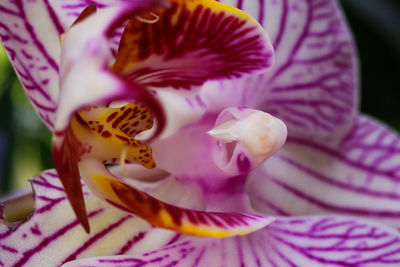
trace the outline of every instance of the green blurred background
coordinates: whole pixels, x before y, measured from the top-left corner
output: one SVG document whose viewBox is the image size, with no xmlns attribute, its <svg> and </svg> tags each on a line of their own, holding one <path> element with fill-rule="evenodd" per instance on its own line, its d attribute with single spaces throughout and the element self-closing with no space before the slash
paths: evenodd
<svg viewBox="0 0 400 267">
<path fill-rule="evenodd" d="M 390 125 L 400 131 L 400 44 L 400 0 L 341 0 L 349 23 L 354 33 L 361 60 L 361 69 L 362 93 L 361 108 L 362 112 L 369 114 Z M 51 134 L 40 121 L 27 99 L 2 49 L 0 55 L 0 184 L 0 195 L 13 190 L 29 186 L 27 179 L 45 169 L 52 168 L 51 155 Z"/>
</svg>

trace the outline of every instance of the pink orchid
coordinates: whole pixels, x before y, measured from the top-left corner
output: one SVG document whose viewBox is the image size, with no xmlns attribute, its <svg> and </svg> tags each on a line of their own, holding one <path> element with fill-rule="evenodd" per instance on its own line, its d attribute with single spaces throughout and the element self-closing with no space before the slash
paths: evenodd
<svg viewBox="0 0 400 267">
<path fill-rule="evenodd" d="M 7 0 L 0 4 L 0 35 L 4 47 L 31 101 L 41 118 L 54 133 L 53 150 L 55 170 L 46 171 L 31 180 L 35 194 L 36 211 L 25 221 L 12 230 L 5 224 L 0 226 L 0 266 L 396 266 L 400 263 L 399 204 L 400 148 L 398 136 L 372 119 L 357 114 L 357 63 L 352 39 L 335 0 L 270 0 L 220 1 L 235 4 L 237 8 L 210 0 L 60 1 L 37 1 Z M 156 126 L 147 142 L 143 141 L 153 127 L 153 117 Z"/>
</svg>

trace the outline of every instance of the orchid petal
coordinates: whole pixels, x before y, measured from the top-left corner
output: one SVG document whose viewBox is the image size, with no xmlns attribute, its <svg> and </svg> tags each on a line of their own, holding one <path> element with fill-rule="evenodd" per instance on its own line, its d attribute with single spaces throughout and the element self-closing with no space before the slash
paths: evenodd
<svg viewBox="0 0 400 267">
<path fill-rule="evenodd" d="M 159 229 L 153 229 L 144 221 L 136 217 L 128 215 L 104 203 L 96 197 L 83 185 L 87 209 L 92 229 L 92 233 L 88 235 L 79 225 L 78 221 L 75 217 L 57 175 L 55 171 L 46 171 L 31 180 L 34 191 L 36 208 L 34 212 L 26 221 L 19 224 L 16 229 L 10 229 L 4 224 L 0 224 L 0 266 L 58 266 L 65 262 L 81 258 L 98 256 L 107 254 L 142 253 L 151 250 L 161 248 L 175 238 L 175 233 Z M 164 190 L 164 185 L 146 185 L 155 192 Z"/>
<path fill-rule="evenodd" d="M 139 216 L 154 226 L 167 229 L 173 230 L 180 233 L 191 235 L 211 237 L 224 237 L 238 235 L 243 235 L 257 230 L 271 223 L 274 219 L 273 217 L 247 214 L 246 213 L 214 212 L 200 211 L 184 208 L 166 203 L 114 177 L 101 163 L 91 160 L 83 160 L 79 165 L 82 177 L 94 193 L 105 201 L 126 212 Z"/>
<path fill-rule="evenodd" d="M 162 109 L 157 100 L 145 89 L 132 83 L 109 70 L 109 66 L 112 55 L 108 44 L 112 31 L 124 20 L 147 8 L 153 8 L 159 3 L 155 1 L 123 2 L 117 1 L 116 5 L 100 11 L 73 25 L 63 36 L 62 41 L 63 45 L 62 50 L 60 81 L 61 92 L 57 110 L 57 119 L 55 123 L 55 137 L 53 141 L 53 159 L 70 201 L 77 216 L 88 233 L 90 231 L 85 211 L 82 192 L 78 185 L 80 177 L 77 165 L 80 155 L 79 153 L 81 146 L 70 126 L 70 121 L 79 109 L 97 104 L 107 105 L 114 100 L 121 99 L 127 99 L 137 100 L 147 105 L 157 116 L 159 124 L 155 136 L 160 132 L 164 124 Z"/>
<path fill-rule="evenodd" d="M 158 103 L 150 93 L 142 87 L 131 82 L 110 71 L 109 66 L 113 58 L 109 44 L 109 40 L 114 30 L 119 26 L 122 21 L 138 14 L 147 8 L 153 8 L 160 5 L 159 1 L 136 1 L 130 2 L 118 1 L 119 4 L 105 9 L 100 10 L 83 21 L 71 27 L 63 36 L 62 54 L 61 59 L 60 84 L 61 90 L 60 99 L 57 111 L 56 133 L 64 131 L 67 127 L 72 116 L 79 110 L 87 106 L 100 105 L 106 106 L 114 100 L 136 100 L 148 105 L 149 108 L 155 108 L 157 114 L 162 113 Z"/>
<path fill-rule="evenodd" d="M 278 220 L 270 226 L 248 236 L 222 239 L 214 239 L 184 238 L 162 249 L 140 255 L 132 255 L 100 257 L 75 261 L 63 265 L 63 267 L 79 267 L 88 266 L 105 267 L 118 266 L 122 267 L 133 266 L 152 266 L 157 267 L 168 266 L 187 267 L 185 266 L 202 267 L 210 266 L 217 267 L 228 266 L 232 267 L 249 266 L 278 267 L 307 266 L 319 267 L 334 266 L 397 266 L 400 262 L 400 236 L 398 232 L 385 226 L 362 221 L 358 221 L 350 218 L 328 217 L 298 217 Z"/>
<path fill-rule="evenodd" d="M 220 109 L 230 106 L 248 106 L 265 111 L 285 121 L 292 136 L 297 135 L 311 138 L 315 137 L 322 138 L 329 142 L 334 138 L 340 138 L 351 127 L 352 119 L 357 107 L 357 91 L 358 87 L 357 76 L 358 71 L 355 51 L 352 38 L 339 7 L 337 1 L 321 1 L 269 0 L 257 1 L 245 0 L 235 2 L 237 6 L 259 20 L 266 30 L 270 37 L 276 53 L 276 59 L 272 68 L 264 74 L 237 81 L 225 81 L 211 82 L 203 87 L 202 98 L 210 110 Z M 232 1 L 221 1 L 228 3 Z"/>
<path fill-rule="evenodd" d="M 202 85 L 205 81 L 219 79 L 237 77 L 263 70 L 271 66 L 273 58 L 273 50 L 267 37 L 261 26 L 252 18 L 243 12 L 231 6 L 208 0 L 199 1 L 169 0 L 170 7 L 151 11 L 137 16 L 129 22 L 122 36 L 116 60 L 111 69 L 142 84 L 160 88 L 168 87 L 190 89 L 194 86 Z"/>
<path fill-rule="evenodd" d="M 59 96 L 59 82 L 60 60 L 61 47 L 60 42 L 60 37 L 68 27 L 70 27 L 75 20 L 88 5 L 87 1 L 82 0 L 70 1 L 67 3 L 63 1 L 39 1 L 5 0 L 0 5 L 0 40 L 23 86 L 28 97 L 39 116 L 50 130 L 54 130 L 54 125 L 56 118 L 57 103 Z M 98 5 L 99 8 L 103 8 L 109 5 L 115 5 L 117 1 L 111 0 L 103 0 Z"/>
<path fill-rule="evenodd" d="M 0 34 L 1 42 L 23 86 L 28 97 L 39 115 L 46 125 L 51 129 L 54 127 L 55 113 L 57 106 L 56 101 L 59 94 L 58 88 L 59 76 L 59 56 L 60 52 L 59 35 L 63 32 L 63 28 L 58 25 L 53 19 L 53 11 L 46 1 L 7 1 L 0 3 Z M 37 19 L 37 14 L 40 14 L 40 19 Z"/>
<path fill-rule="evenodd" d="M 336 147 L 329 143 L 319 144 L 307 139 L 299 138 L 289 138 L 281 152 L 264 164 L 261 168 L 250 175 L 248 189 L 254 208 L 267 214 L 294 215 L 328 214 L 342 214 L 354 216 L 359 216 L 388 224 L 400 228 L 400 195 L 398 190 L 400 185 L 400 140 L 399 136 L 372 119 L 361 116 L 356 118 L 353 128 L 345 137 L 341 139 L 340 146 Z"/>
</svg>

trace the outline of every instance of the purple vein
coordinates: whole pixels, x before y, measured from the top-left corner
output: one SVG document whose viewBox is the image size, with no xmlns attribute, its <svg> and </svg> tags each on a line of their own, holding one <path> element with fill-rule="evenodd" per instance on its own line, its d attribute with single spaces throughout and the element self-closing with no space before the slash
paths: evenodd
<svg viewBox="0 0 400 267">
<path fill-rule="evenodd" d="M 146 236 L 147 232 L 138 232 L 140 233 L 135 233 L 135 235 L 129 240 L 126 243 L 116 254 L 117 255 L 122 255 L 126 253 L 129 250 L 136 244 L 139 242 Z"/>
<path fill-rule="evenodd" d="M 64 29 L 59 20 L 56 13 L 55 12 L 51 6 L 48 0 L 43 0 L 50 16 L 57 31 L 60 36 L 63 32 L 64 34 Z"/>
<path fill-rule="evenodd" d="M 389 180 L 399 182 L 400 178 L 394 171 L 386 171 L 376 168 L 378 167 L 366 165 L 361 162 L 356 161 L 348 158 L 336 151 L 332 149 L 314 143 L 303 139 L 298 138 L 290 137 L 287 142 L 309 147 L 313 149 L 317 150 L 322 153 L 326 154 L 332 157 L 336 158 L 350 166 L 360 169 L 366 172 L 373 173 L 381 175 Z"/>
<path fill-rule="evenodd" d="M 121 225 L 131 217 L 132 216 L 128 215 L 124 217 L 123 217 L 116 222 L 112 224 L 111 224 L 106 228 L 99 232 L 93 236 L 83 244 L 65 259 L 62 263 L 63 264 L 70 261 L 75 260 L 78 256 L 80 254 L 89 248 L 94 244 L 99 241 L 105 236 L 112 231 L 117 228 Z"/>
<path fill-rule="evenodd" d="M 378 210 L 359 208 L 344 206 L 335 205 L 325 202 L 305 193 L 275 178 L 269 177 L 270 180 L 283 189 L 299 198 L 300 198 L 312 204 L 321 208 L 343 214 L 357 215 L 364 216 L 376 217 L 395 218 L 400 218 L 400 211 L 395 211 L 378 209 Z"/>
<path fill-rule="evenodd" d="M 283 155 L 277 155 L 276 157 L 282 161 L 290 165 L 299 171 L 305 173 L 309 177 L 319 182 L 323 182 L 330 185 L 337 187 L 343 190 L 355 192 L 361 194 L 373 196 L 379 198 L 383 198 L 396 200 L 400 200 L 400 194 L 388 192 L 384 192 L 374 191 L 369 189 L 365 187 L 355 186 L 349 183 L 343 182 L 336 180 L 332 177 L 326 176 L 315 171 L 310 168 L 305 167 L 304 165 L 297 162 L 290 158 Z"/>
<path fill-rule="evenodd" d="M 284 33 L 286 29 L 287 20 L 288 12 L 288 0 L 283 0 L 282 5 L 282 13 L 281 15 L 279 27 L 279 31 L 273 45 L 274 49 L 277 51 L 278 49 Z"/>
<path fill-rule="evenodd" d="M 15 3 L 19 9 L 21 13 L 21 17 L 24 21 L 25 27 L 31 37 L 33 42 L 45 58 L 51 67 L 58 73 L 59 71 L 59 67 L 55 60 L 48 54 L 45 48 L 41 42 L 38 39 L 34 31 L 34 27 L 28 22 L 22 1 L 23 0 L 16 0 Z"/>
<path fill-rule="evenodd" d="M 265 13 L 265 4 L 264 0 L 259 0 L 259 8 L 258 21 L 262 26 L 263 24 Z"/>
<path fill-rule="evenodd" d="M 294 46 L 289 56 L 287 61 L 279 68 L 269 80 L 268 83 L 270 84 L 278 78 L 286 69 L 290 67 L 294 58 L 301 46 L 303 42 L 306 38 L 310 27 L 312 22 L 311 15 L 313 11 L 313 9 L 310 3 L 308 3 L 308 5 L 306 17 L 307 20 L 305 26 L 304 24 L 303 30 L 297 41 Z"/>
<path fill-rule="evenodd" d="M 36 246 L 29 250 L 25 252 L 18 262 L 17 262 L 12 266 L 15 267 L 20 267 L 24 265 L 25 265 L 30 258 L 56 240 L 74 228 L 80 225 L 78 220 L 75 220 L 70 223 L 66 225 L 53 234 L 45 238 Z M 103 209 L 98 209 L 88 214 L 88 217 L 91 218 L 96 216 L 102 212 L 103 212 Z"/>
<path fill-rule="evenodd" d="M 7 15 L 18 16 L 19 18 L 20 14 L 3 6 L 1 4 L 0 6 L 0 12 L 6 13 Z"/>
</svg>

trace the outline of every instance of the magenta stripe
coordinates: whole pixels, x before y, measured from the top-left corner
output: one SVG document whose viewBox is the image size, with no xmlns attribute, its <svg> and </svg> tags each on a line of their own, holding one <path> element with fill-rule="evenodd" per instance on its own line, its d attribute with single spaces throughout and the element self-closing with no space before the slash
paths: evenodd
<svg viewBox="0 0 400 267">
<path fill-rule="evenodd" d="M 35 214 L 41 214 L 49 211 L 55 206 L 65 200 L 67 200 L 67 198 L 65 197 L 59 197 L 61 198 L 54 199 L 50 201 L 49 202 L 49 203 L 41 207 L 35 211 Z M 39 196 L 38 198 L 40 198 Z"/>
<path fill-rule="evenodd" d="M 262 267 L 260 258 L 256 249 L 258 248 L 253 244 L 252 236 L 249 235 L 247 239 L 248 243 L 248 247 L 250 248 L 251 252 L 252 255 L 254 259 L 257 266 L 258 267 Z"/>
<path fill-rule="evenodd" d="M 341 190 L 354 192 L 360 194 L 372 196 L 378 198 L 383 198 L 387 199 L 400 200 L 400 195 L 394 192 L 390 192 L 374 191 L 368 188 L 364 187 L 356 186 L 349 183 L 343 182 L 336 180 L 332 177 L 326 176 L 315 171 L 310 168 L 305 167 L 304 165 L 297 162 L 290 158 L 283 155 L 277 155 L 276 157 L 280 160 L 292 166 L 298 171 L 305 173 L 308 177 L 317 181 L 322 182 L 334 187 L 340 188 Z"/>
<path fill-rule="evenodd" d="M 78 220 L 74 220 L 53 234 L 43 239 L 38 245 L 27 251 L 25 251 L 21 259 L 12 266 L 15 267 L 20 267 L 25 265 L 29 260 L 32 257 L 48 246 L 50 244 L 55 241 L 60 237 L 61 237 L 74 228 L 78 226 L 80 226 L 80 224 Z M 103 209 L 98 209 L 88 214 L 88 217 L 91 218 L 96 216 L 102 212 L 103 212 Z"/>
<path fill-rule="evenodd" d="M 266 205 L 271 209 L 276 212 L 276 214 L 283 216 L 290 216 L 290 213 L 289 213 L 285 211 L 281 208 L 271 202 L 265 198 L 261 197 L 262 196 L 258 196 L 257 195 L 256 200 L 262 202 L 262 204 Z"/>
<path fill-rule="evenodd" d="M 244 266 L 244 260 L 243 249 L 241 240 L 242 240 L 239 236 L 235 236 L 237 237 L 234 237 L 235 243 L 237 249 L 236 253 L 234 253 L 237 257 L 238 259 L 238 263 L 241 265 L 239 266 Z"/>
<path fill-rule="evenodd" d="M 65 192 L 63 188 L 61 187 L 56 186 L 49 183 L 45 183 L 37 180 L 35 179 L 34 179 L 30 181 L 32 182 L 30 183 L 35 184 L 49 189 L 53 189 L 61 192 Z"/>
<path fill-rule="evenodd" d="M 326 147 L 317 144 L 300 138 L 288 137 L 287 142 L 291 143 L 295 143 L 299 145 L 306 146 L 324 153 L 332 157 L 339 159 L 343 162 L 350 166 L 360 169 L 366 172 L 377 174 L 381 175 L 390 180 L 395 181 L 400 181 L 400 176 L 395 172 L 391 170 L 390 171 L 386 171 L 378 169 L 374 166 L 366 165 L 360 162 L 355 161 L 348 158 L 336 151 Z"/>
<path fill-rule="evenodd" d="M 289 231 L 291 230 L 282 229 L 273 225 L 270 226 L 271 231 L 283 233 L 287 235 L 289 235 L 299 237 L 305 237 L 309 239 L 314 239 L 318 240 L 320 239 L 324 240 L 333 239 L 345 239 L 349 238 L 354 239 L 363 239 L 367 238 L 377 240 L 388 237 L 388 234 L 386 233 L 377 234 L 373 231 L 363 234 L 357 234 L 349 235 L 348 233 L 340 234 L 317 234 Z"/>
<path fill-rule="evenodd" d="M 48 0 L 43 0 L 50 16 L 55 27 L 58 32 L 58 33 L 60 36 L 63 32 L 64 34 L 64 28 L 61 24 L 61 23 L 58 18 L 55 12 L 51 6 Z"/>
<path fill-rule="evenodd" d="M 55 71 L 59 72 L 59 67 L 55 60 L 48 54 L 45 48 L 42 43 L 38 40 L 36 35 L 34 31 L 34 27 L 30 24 L 29 24 L 24 10 L 24 6 L 22 2 L 22 0 L 15 0 L 15 3 L 21 13 L 21 17 L 24 21 L 25 27 L 27 31 L 31 37 L 33 42 L 42 54 L 49 64 Z"/>
<path fill-rule="evenodd" d="M 335 264 L 341 266 L 345 266 L 352 267 L 350 266 L 355 266 L 357 265 L 350 264 L 342 260 L 331 260 L 327 258 L 323 258 L 315 256 L 309 253 L 308 253 L 306 249 L 289 242 L 279 237 L 280 236 L 271 235 L 271 237 L 280 243 L 285 245 L 295 251 L 318 263 L 322 266 L 325 266 L 322 264 Z"/>
<path fill-rule="evenodd" d="M 259 8 L 258 21 L 260 24 L 264 26 L 263 24 L 265 13 L 265 5 L 264 0 L 259 0 Z"/>
<path fill-rule="evenodd" d="M 273 267 L 279 267 L 276 263 L 271 256 L 272 251 L 268 249 L 264 249 L 266 250 L 261 250 L 261 251 L 264 256 L 266 261 Z M 262 241 L 264 240 L 260 238 L 257 243 L 258 243 L 258 247 L 262 247 L 261 248 L 265 246 L 265 242 Z"/>
<path fill-rule="evenodd" d="M 277 246 L 272 246 L 273 251 L 278 255 L 280 256 L 282 260 L 288 264 L 289 264 L 290 267 L 298 267 L 298 265 L 297 265 L 293 262 L 286 256 L 282 253 L 283 252 L 275 247 Z M 295 260 L 295 259 L 296 258 L 292 259 Z"/>
<path fill-rule="evenodd" d="M 14 231 L 11 229 L 7 228 L 7 231 L 0 233 L 0 240 L 5 238 L 11 235 Z"/>
<path fill-rule="evenodd" d="M 33 84 L 30 86 L 26 84 L 26 81 L 20 81 L 23 83 L 26 90 L 35 90 L 39 92 L 46 100 L 53 101 L 52 99 L 46 90 L 38 84 L 36 82 L 31 75 L 29 70 L 26 67 L 21 61 L 18 57 L 17 59 L 19 64 L 22 68 L 26 76 L 24 79 L 29 81 Z M 18 71 L 18 74 L 22 76 L 24 76 L 21 71 Z"/>
<path fill-rule="evenodd" d="M 52 107 L 48 107 L 43 105 L 38 102 L 35 98 L 28 95 L 29 100 L 36 106 L 42 110 L 44 111 L 51 112 L 55 112 L 57 108 L 56 109 L 57 105 L 57 104 L 52 103 L 55 105 Z"/>
<path fill-rule="evenodd" d="M 22 38 L 18 35 L 14 34 L 12 30 L 6 25 L 2 23 L 0 23 L 0 28 L 3 28 L 13 39 L 13 40 L 17 41 L 22 44 L 26 44 L 28 43 L 27 40 L 26 40 Z M 4 47 L 10 54 L 11 59 L 13 60 L 15 57 L 15 50 L 10 47 L 6 47 L 3 42 Z"/>
<path fill-rule="evenodd" d="M 139 233 L 134 235 L 134 237 L 127 242 L 120 250 L 120 251 L 115 254 L 117 255 L 122 255 L 126 253 L 129 250 L 136 244 L 141 240 L 144 238 L 147 233 L 148 232 L 139 232 Z"/>
<path fill-rule="evenodd" d="M 47 175 L 51 177 L 51 178 L 55 178 L 59 179 L 59 178 L 58 174 L 54 171 L 55 172 L 51 171 L 47 171 L 49 172 L 46 172 L 42 175 Z"/>
<path fill-rule="evenodd" d="M 313 8 L 309 2 L 308 5 L 306 17 L 307 20 L 302 32 L 294 46 L 286 62 L 278 68 L 269 80 L 268 83 L 270 84 L 278 78 L 285 70 L 291 66 L 292 62 L 294 59 L 304 40 L 306 39 L 310 29 L 312 21 L 311 18 L 313 12 Z"/>
<path fill-rule="evenodd" d="M 194 263 L 190 266 L 193 267 L 198 267 L 202 257 L 203 257 L 205 252 L 206 252 L 206 247 L 204 246 L 197 257 L 195 258 Z"/>
<path fill-rule="evenodd" d="M 344 251 L 362 251 L 360 252 L 372 251 L 389 247 L 393 245 L 397 245 L 399 244 L 399 240 L 398 238 L 394 238 L 390 240 L 381 244 L 376 245 L 374 246 L 370 245 L 366 247 L 359 246 L 349 247 L 351 246 L 345 247 L 346 246 L 330 247 L 325 247 L 317 246 L 319 247 L 308 246 L 307 249 L 309 251 L 331 251 L 335 253 L 335 252 Z M 348 238 L 351 239 L 351 237 Z"/>
<path fill-rule="evenodd" d="M 20 16 L 20 14 L 3 6 L 1 4 L 0 6 L 0 12 L 6 13 L 7 15 Z"/>
<path fill-rule="evenodd" d="M 283 0 L 282 3 L 282 13 L 279 26 L 279 31 L 275 40 L 273 44 L 274 49 L 277 51 L 281 41 L 284 33 L 287 28 L 286 23 L 287 23 L 288 7 L 288 0 Z"/>
<path fill-rule="evenodd" d="M 389 263 L 400 263 L 400 259 L 395 259 L 397 258 L 391 259 L 389 257 L 394 255 L 398 256 L 400 249 L 396 249 L 396 250 L 391 251 L 384 254 L 379 255 L 374 258 L 361 261 L 357 262 L 361 265 L 358 266 L 365 266 L 360 264 L 362 264 L 370 262 L 379 263 L 377 262 L 386 264 Z M 386 256 L 389 259 L 385 259 Z M 398 265 L 399 264 L 395 265 L 398 266 Z"/>
<path fill-rule="evenodd" d="M 101 237 L 102 238 L 112 231 L 117 228 L 130 218 L 132 218 L 132 216 L 128 215 L 115 222 L 116 223 L 111 224 L 106 228 L 99 232 L 88 240 L 80 247 L 67 257 L 62 263 L 63 264 L 70 261 L 75 260 L 78 256 L 80 254 L 89 248 L 94 244 L 99 241 L 101 241 Z"/>
<path fill-rule="evenodd" d="M 18 251 L 18 250 L 12 247 L 11 247 L 4 245 L 0 244 L 0 247 L 1 249 L 14 254 L 19 252 Z"/>
<path fill-rule="evenodd" d="M 396 218 L 400 218 L 400 211 L 396 211 L 377 209 L 379 210 L 370 209 L 356 208 L 345 206 L 339 206 L 331 204 L 315 198 L 279 180 L 275 178 L 269 177 L 270 180 L 282 188 L 291 193 L 295 196 L 308 202 L 316 206 L 332 211 L 339 213 L 345 214 L 365 216 L 374 217 Z"/>
<path fill-rule="evenodd" d="M 237 8 L 242 9 L 243 5 L 243 0 L 238 0 L 237 7 Z"/>
<path fill-rule="evenodd" d="M 176 243 L 176 242 L 181 236 L 181 234 L 177 233 L 179 234 L 177 234 L 168 242 L 167 242 L 166 246 L 170 245 L 174 243 Z"/>
</svg>

